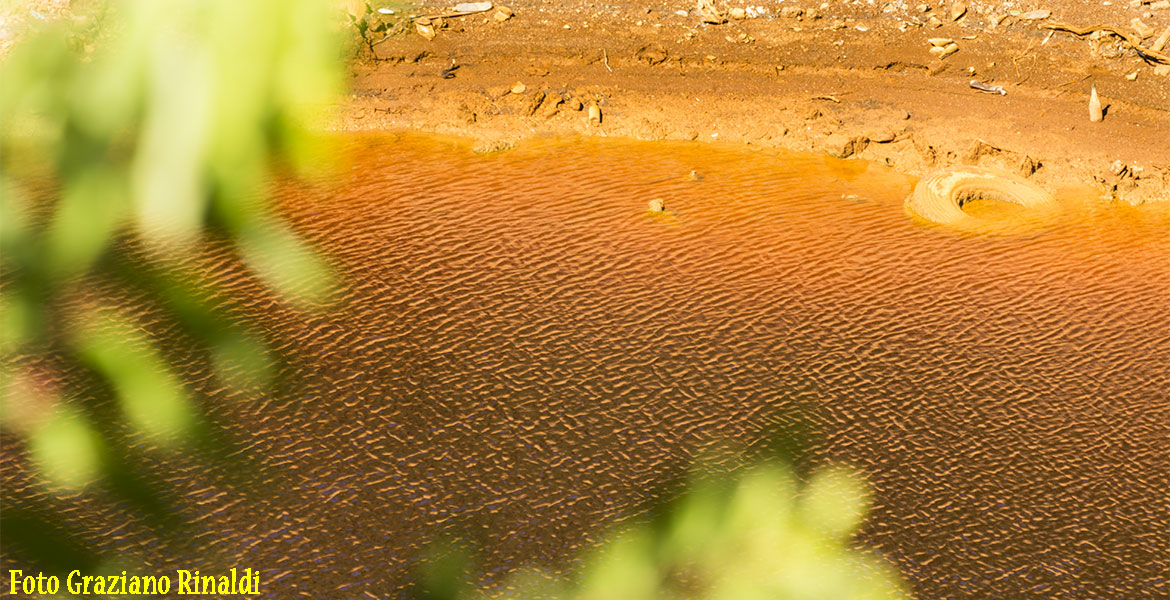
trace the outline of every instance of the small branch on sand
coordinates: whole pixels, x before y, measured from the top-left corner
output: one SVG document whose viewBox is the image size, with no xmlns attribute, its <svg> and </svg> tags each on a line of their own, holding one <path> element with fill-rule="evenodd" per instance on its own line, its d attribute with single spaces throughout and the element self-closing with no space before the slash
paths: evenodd
<svg viewBox="0 0 1170 600">
<path fill-rule="evenodd" d="M 1132 48 L 1136 51 L 1141 58 L 1147 62 L 1157 62 L 1163 64 L 1170 65 L 1170 57 L 1158 51 L 1141 47 L 1141 40 L 1132 34 L 1113 26 L 1105 25 L 1093 25 L 1085 27 L 1077 27 L 1069 24 L 1057 22 L 1050 22 L 1039 25 L 1040 29 L 1049 29 L 1069 32 L 1077 36 L 1084 36 L 1099 32 L 1111 33 L 1121 38 Z"/>
<path fill-rule="evenodd" d="M 492 9 L 488 8 L 487 9 L 470 11 L 459 11 L 436 14 L 412 16 L 411 20 L 428 19 L 453 18 L 486 12 Z"/>
</svg>

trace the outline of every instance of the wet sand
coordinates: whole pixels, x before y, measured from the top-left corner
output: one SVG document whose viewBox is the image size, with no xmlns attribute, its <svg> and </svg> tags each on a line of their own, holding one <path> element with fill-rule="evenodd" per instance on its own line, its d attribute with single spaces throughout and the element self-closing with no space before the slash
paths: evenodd
<svg viewBox="0 0 1170 600">
<path fill-rule="evenodd" d="M 356 48 L 349 96 L 334 127 L 347 130 L 418 130 L 476 138 L 482 150 L 505 147 L 523 139 L 551 134 L 729 143 L 860 157 L 918 176 L 953 165 L 995 166 L 1016 172 L 1051 190 L 1070 185 L 1093 187 L 1097 193 L 1130 204 L 1170 199 L 1170 78 L 1116 36 L 1078 36 L 1046 26 L 1112 26 L 1129 35 L 1135 18 L 1156 32 L 1139 41 L 1147 51 L 1170 25 L 1170 9 L 1127 2 L 960 0 L 922 2 L 858 2 L 790 0 L 777 4 L 759 3 L 765 11 L 753 18 L 704 25 L 692 2 L 609 2 L 604 5 L 558 0 L 508 2 L 517 15 L 502 24 L 483 14 L 445 20 L 430 41 L 406 27 L 402 35 L 369 34 L 370 49 Z M 1089 90 L 1095 84 L 1107 109 L 1103 123 L 1089 122 Z M 931 39 L 951 39 L 960 50 L 942 59 L 930 52 Z M 443 14 L 446 4 L 428 1 L 397 14 Z M 969 87 L 971 81 L 1003 88 L 1007 95 L 983 93 Z M 602 122 L 591 122 L 581 105 L 599 107 Z M 714 3 L 721 12 L 756 4 Z M 1048 18 L 1023 18 L 1034 9 L 1048 10 Z M 960 4 L 966 9 L 956 21 L 953 16 Z"/>
</svg>

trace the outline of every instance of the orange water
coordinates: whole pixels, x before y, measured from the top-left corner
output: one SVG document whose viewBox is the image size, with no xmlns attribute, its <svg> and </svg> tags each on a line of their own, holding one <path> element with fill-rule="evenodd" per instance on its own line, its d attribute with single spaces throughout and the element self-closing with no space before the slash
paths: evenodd
<svg viewBox="0 0 1170 600">
<path fill-rule="evenodd" d="M 439 532 L 480 541 L 487 551 L 488 581 L 527 561 L 561 565 L 637 507 L 706 445 L 723 440 L 754 447 L 800 411 L 819 433 L 815 455 L 860 466 L 874 488 L 874 511 L 858 543 L 894 563 L 920 598 L 1149 598 L 1170 596 L 1170 216 L 1167 205 L 1134 208 L 1084 201 L 1021 235 L 959 235 L 913 222 L 901 207 L 913 181 L 865 162 L 703 145 L 544 140 L 492 155 L 476 155 L 462 142 L 410 137 L 342 139 L 348 161 L 342 180 L 283 190 L 279 204 L 298 229 L 322 245 L 348 284 L 338 310 L 308 319 L 257 299 L 249 311 L 292 340 L 299 404 L 243 403 L 223 408 L 223 416 L 260 457 L 269 491 L 260 500 L 209 496 L 196 473 L 176 478 L 192 514 L 208 527 L 206 546 L 232 564 L 260 566 L 273 597 L 385 597 L 401 587 L 422 546 Z M 668 214 L 651 215 L 646 203 L 664 199 Z"/>
</svg>

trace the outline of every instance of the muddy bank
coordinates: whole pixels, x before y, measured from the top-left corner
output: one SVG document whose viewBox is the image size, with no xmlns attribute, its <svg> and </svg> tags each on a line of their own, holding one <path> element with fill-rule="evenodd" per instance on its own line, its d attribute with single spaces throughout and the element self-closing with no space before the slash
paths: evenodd
<svg viewBox="0 0 1170 600">
<path fill-rule="evenodd" d="M 501 22 L 490 13 L 438 20 L 429 40 L 401 22 L 404 11 L 379 18 L 405 32 L 389 36 L 371 30 L 352 71 L 352 93 L 337 127 L 351 130 L 410 129 L 475 137 L 484 151 L 506 148 L 523 137 L 567 134 L 726 142 L 818 152 L 875 161 L 915 175 L 958 164 L 1000 167 L 1027 176 L 1047 189 L 1086 185 L 1130 203 L 1170 199 L 1170 79 L 1148 53 L 1170 24 L 1170 9 L 1157 2 L 1093 6 L 1074 0 L 1021 5 L 1015 2 L 923 3 L 780 2 L 748 7 L 742 17 L 733 5 L 717 5 L 726 22 L 712 25 L 691 3 L 619 2 L 603 5 L 563 1 L 510 3 L 516 15 Z M 1107 108 L 1104 122 L 1090 123 L 1087 104 L 1091 85 L 1096 85 Z M 1106 33 L 1079 36 L 1058 27 L 1113 25 L 1129 37 Z M 928 39 L 949 39 L 957 48 L 941 58 Z M 446 5 L 426 2 L 407 14 L 443 14 Z M 1002 87 L 1006 94 L 982 92 L 971 87 L 970 81 Z M 1145 58 L 1129 42 L 1137 40 Z"/>
</svg>

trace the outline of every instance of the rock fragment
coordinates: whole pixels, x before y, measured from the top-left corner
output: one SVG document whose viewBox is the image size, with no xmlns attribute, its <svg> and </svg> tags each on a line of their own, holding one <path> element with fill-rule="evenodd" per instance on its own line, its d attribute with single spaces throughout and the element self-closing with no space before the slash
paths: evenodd
<svg viewBox="0 0 1170 600">
<path fill-rule="evenodd" d="M 1156 52 L 1160 52 L 1170 41 L 1170 26 L 1167 26 L 1150 47 L 1150 49 Z"/>
<path fill-rule="evenodd" d="M 1100 100 L 1098 96 L 1095 84 L 1091 87 L 1091 94 L 1089 104 L 1089 114 L 1091 122 L 1101 122 L 1103 119 L 1103 111 Z"/>
<path fill-rule="evenodd" d="M 1134 18 L 1131 22 L 1131 27 L 1134 31 L 1142 40 L 1150 37 L 1156 32 L 1154 28 L 1146 24 L 1139 18 Z"/>
<path fill-rule="evenodd" d="M 588 122 L 592 125 L 600 125 L 602 121 L 602 113 L 600 108 L 596 102 L 588 104 Z"/>
<path fill-rule="evenodd" d="M 825 152 L 831 156 L 838 158 L 845 159 L 860 153 L 868 147 L 870 140 L 865 135 L 849 137 L 842 135 L 836 135 L 829 138 L 826 143 L 825 148 Z"/>
<path fill-rule="evenodd" d="M 540 105 L 539 110 L 540 115 L 547 119 L 556 115 L 560 107 L 565 102 L 563 97 L 560 93 L 552 92 L 544 96 L 543 101 Z"/>
<path fill-rule="evenodd" d="M 955 43 L 952 42 L 944 46 L 932 46 L 929 51 L 933 54 L 936 54 L 940 60 L 946 58 L 959 50 L 959 46 Z"/>
<path fill-rule="evenodd" d="M 543 91 L 532 91 L 525 99 L 523 107 L 523 113 L 528 116 L 534 115 L 543 102 L 546 96 Z"/>
<path fill-rule="evenodd" d="M 415 26 L 416 32 L 426 40 L 432 40 L 436 37 L 435 28 L 429 19 L 423 18 L 415 20 Z"/>
<path fill-rule="evenodd" d="M 966 4 L 962 2 L 958 2 L 953 5 L 950 12 L 950 16 L 952 21 L 957 21 L 961 19 L 967 12 L 967 8 Z"/>
</svg>

